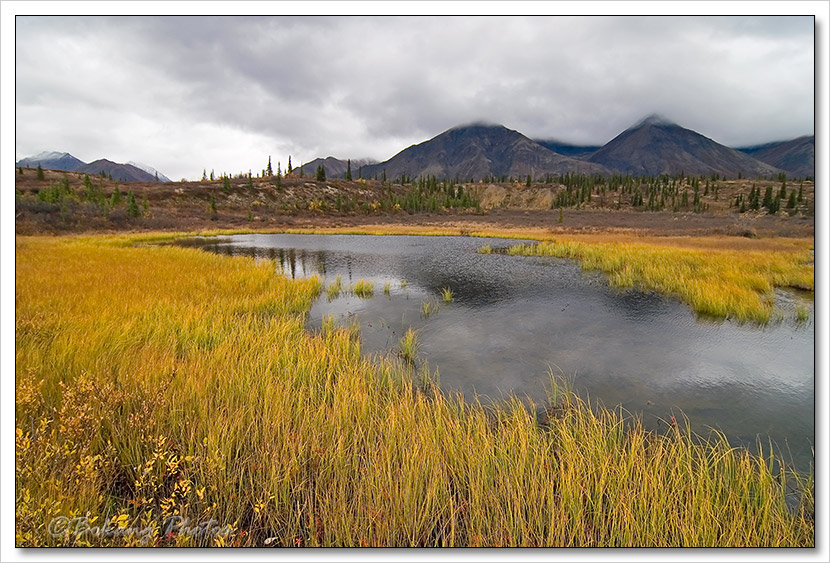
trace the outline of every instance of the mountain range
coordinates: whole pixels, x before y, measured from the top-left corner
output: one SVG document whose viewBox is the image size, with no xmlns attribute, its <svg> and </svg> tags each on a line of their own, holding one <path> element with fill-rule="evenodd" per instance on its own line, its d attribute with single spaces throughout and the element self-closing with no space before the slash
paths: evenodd
<svg viewBox="0 0 830 563">
<path fill-rule="evenodd" d="M 552 139 L 533 140 L 519 132 L 500 125 L 479 122 L 452 128 L 424 142 L 410 146 L 382 163 L 360 158 L 351 160 L 352 178 L 393 178 L 427 176 L 456 179 L 461 181 L 533 177 L 537 179 L 571 173 L 608 175 L 618 173 L 645 176 L 684 173 L 690 175 L 719 175 L 726 178 L 745 177 L 775 177 L 784 172 L 791 177 L 814 177 L 815 135 L 800 137 L 796 139 L 740 148 L 730 148 L 658 115 L 651 115 L 633 125 L 602 146 L 576 145 Z M 151 167 L 132 162 L 123 165 L 102 158 L 87 164 L 68 153 L 48 152 L 19 160 L 16 166 L 37 167 L 94 174 L 104 173 L 119 181 L 168 182 L 168 178 Z M 328 177 L 344 177 L 348 161 L 329 156 L 305 163 L 295 170 L 312 177 L 319 166 L 323 166 Z"/>
<path fill-rule="evenodd" d="M 762 161 L 798 176 L 814 176 L 815 148 L 815 135 L 801 137 L 788 141 L 781 141 L 736 149 Z"/>
<path fill-rule="evenodd" d="M 719 175 L 726 178 L 745 177 L 774 177 L 783 172 L 796 177 L 814 176 L 814 136 L 801 137 L 794 140 L 738 149 L 730 148 L 658 115 L 650 115 L 627 129 L 603 146 L 581 146 L 554 140 L 533 140 L 518 132 L 497 124 L 477 123 L 452 128 L 427 141 L 409 147 L 383 162 L 362 166 L 363 178 L 386 176 L 390 178 L 428 176 L 463 180 L 508 177 L 523 178 L 529 174 L 535 178 L 566 173 L 601 174 L 623 173 L 636 176 L 685 173 L 692 175 Z M 310 174 L 322 163 L 329 177 L 343 176 L 347 161 L 329 157 L 305 164 L 304 173 Z M 358 177 L 353 160 L 353 176 Z"/>
<path fill-rule="evenodd" d="M 66 152 L 44 152 L 37 155 L 19 160 L 15 166 L 34 168 L 40 166 L 45 169 L 72 171 L 94 175 L 103 174 L 110 176 L 115 180 L 125 182 L 167 182 L 171 180 L 151 167 L 133 162 L 122 164 L 116 163 L 106 159 L 100 159 L 87 164 Z"/>
</svg>

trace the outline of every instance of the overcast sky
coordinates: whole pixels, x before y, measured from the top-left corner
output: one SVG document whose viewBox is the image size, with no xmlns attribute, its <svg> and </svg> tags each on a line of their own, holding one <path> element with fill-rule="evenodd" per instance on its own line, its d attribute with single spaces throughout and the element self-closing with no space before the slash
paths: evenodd
<svg viewBox="0 0 830 563">
<path fill-rule="evenodd" d="M 481 120 L 502 124 L 534 138 L 553 138 L 580 144 L 603 144 L 646 115 L 656 112 L 728 146 L 739 146 L 793 138 L 814 132 L 814 21 L 812 17 L 309 17 L 16 17 L 16 159 L 48 150 L 68 152 L 86 162 L 100 158 L 147 163 L 173 179 L 200 177 L 203 169 L 219 172 L 261 171 L 270 155 L 285 166 L 289 154 L 294 165 L 319 157 L 386 159 L 410 145 L 424 141 L 456 125 Z"/>
</svg>

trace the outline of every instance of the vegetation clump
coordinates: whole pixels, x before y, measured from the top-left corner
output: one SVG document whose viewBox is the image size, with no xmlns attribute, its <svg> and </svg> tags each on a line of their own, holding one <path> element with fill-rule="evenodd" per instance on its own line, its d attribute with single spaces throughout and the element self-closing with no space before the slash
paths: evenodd
<svg viewBox="0 0 830 563">
<path fill-rule="evenodd" d="M 789 287 L 813 291 L 814 285 L 814 267 L 809 249 L 797 247 L 789 251 L 771 250 L 747 250 L 727 248 L 684 248 L 672 245 L 630 242 L 602 242 L 592 243 L 563 238 L 539 243 L 513 245 L 506 251 L 510 255 L 565 257 L 578 260 L 584 269 L 596 269 L 607 273 L 610 285 L 621 287 L 638 287 L 678 296 L 690 305 L 698 314 L 762 323 L 769 323 L 774 299 L 773 287 Z"/>
<path fill-rule="evenodd" d="M 374 293 L 374 281 L 360 279 L 353 285 L 352 291 L 355 295 L 361 298 L 371 298 Z"/>
</svg>

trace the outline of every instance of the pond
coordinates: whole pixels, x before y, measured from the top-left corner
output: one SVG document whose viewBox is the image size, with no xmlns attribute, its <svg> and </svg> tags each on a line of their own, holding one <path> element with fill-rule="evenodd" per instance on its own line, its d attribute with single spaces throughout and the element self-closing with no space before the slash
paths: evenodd
<svg viewBox="0 0 830 563">
<path fill-rule="evenodd" d="M 646 427 L 659 430 L 671 416 L 688 416 L 693 431 L 706 436 L 711 427 L 722 431 L 732 443 L 753 449 L 759 438 L 766 450 L 771 439 L 778 451 L 802 470 L 810 469 L 814 434 L 814 302 L 791 292 L 776 291 L 777 306 L 794 310 L 796 302 L 809 307 L 809 320 L 798 322 L 792 313 L 764 327 L 699 318 L 679 300 L 654 293 L 610 288 L 603 273 L 586 271 L 567 259 L 478 254 L 476 249 L 489 243 L 495 250 L 525 241 L 464 237 L 266 234 L 187 239 L 178 243 L 228 255 L 245 255 L 274 260 L 276 271 L 292 277 L 320 275 L 327 285 L 341 275 L 344 291 L 361 279 L 374 282 L 374 296 L 364 299 L 346 291 L 330 301 L 324 290 L 307 315 L 309 330 L 318 330 L 327 314 L 343 325 L 358 320 L 365 354 L 395 353 L 400 336 L 410 327 L 418 331 L 418 361 L 439 372 L 441 388 L 497 399 L 512 393 L 544 403 L 552 372 L 567 377 L 581 396 L 640 415 Z M 440 293 L 443 288 L 451 288 L 454 300 L 445 304 Z M 428 302 L 438 310 L 425 315 L 422 307 Z"/>
</svg>

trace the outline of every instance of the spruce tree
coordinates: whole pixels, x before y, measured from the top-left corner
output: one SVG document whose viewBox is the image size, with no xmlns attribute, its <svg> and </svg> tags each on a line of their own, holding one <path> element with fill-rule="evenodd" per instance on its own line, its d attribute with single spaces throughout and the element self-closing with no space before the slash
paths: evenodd
<svg viewBox="0 0 830 563">
<path fill-rule="evenodd" d="M 128 194 L 127 207 L 127 214 L 131 217 L 137 217 L 141 214 L 134 195 L 131 189 Z"/>
<path fill-rule="evenodd" d="M 793 209 L 794 209 L 797 203 L 797 198 L 796 191 L 792 190 L 790 193 L 787 205 L 788 208 Z"/>
<path fill-rule="evenodd" d="M 773 189 L 771 185 L 767 186 L 762 204 L 762 206 L 770 210 L 771 210 L 774 204 Z"/>
<path fill-rule="evenodd" d="M 325 169 L 324 169 L 323 165 L 318 165 L 318 167 L 316 173 L 316 180 L 319 181 L 325 181 L 326 179 Z"/>
<path fill-rule="evenodd" d="M 353 179 L 351 170 L 350 159 L 347 159 L 347 168 L 344 177 L 345 180 L 349 180 L 350 181 Z"/>
<path fill-rule="evenodd" d="M 531 185 L 532 180 L 530 174 L 527 175 L 526 183 L 526 187 L 530 187 Z"/>
<path fill-rule="evenodd" d="M 268 176 L 272 176 L 273 174 L 271 159 L 270 155 L 269 154 L 267 167 L 264 173 Z"/>
<path fill-rule="evenodd" d="M 37 169 L 37 179 L 39 180 L 43 180 L 44 178 L 44 172 L 40 164 L 38 164 Z"/>
<path fill-rule="evenodd" d="M 292 172 L 292 167 L 291 158 L 290 154 L 288 158 L 287 169 L 287 174 L 293 173 Z M 302 173 L 302 168 L 301 171 Z"/>
</svg>

